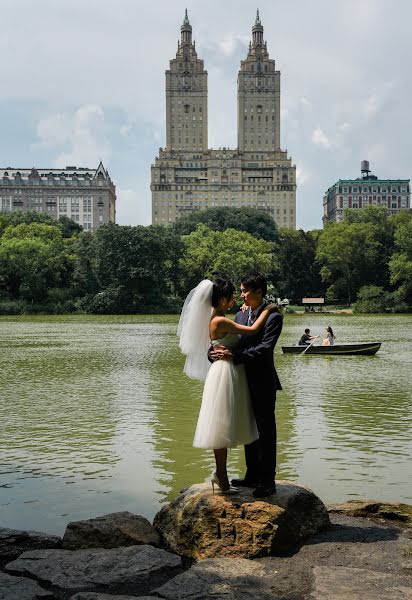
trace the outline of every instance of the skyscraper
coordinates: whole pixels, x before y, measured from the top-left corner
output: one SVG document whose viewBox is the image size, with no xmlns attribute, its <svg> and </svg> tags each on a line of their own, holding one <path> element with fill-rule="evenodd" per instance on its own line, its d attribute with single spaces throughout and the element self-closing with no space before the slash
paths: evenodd
<svg viewBox="0 0 412 600">
<path fill-rule="evenodd" d="M 252 30 L 252 37 L 246 59 L 241 64 L 238 76 L 238 148 L 208 149 L 207 127 L 208 123 L 207 90 L 208 83 L 203 61 L 198 58 L 192 35 L 192 28 L 186 11 L 177 48 L 176 58 L 170 61 L 170 68 L 166 72 L 166 148 L 159 148 L 159 155 L 152 166 L 151 180 L 152 200 L 152 223 L 167 225 L 175 221 L 188 211 L 224 206 L 237 207 L 251 207 L 268 212 L 279 226 L 296 228 L 296 169 L 286 151 L 280 148 L 280 72 L 276 70 L 274 60 L 270 59 L 263 35 L 263 28 L 258 11 Z"/>
</svg>

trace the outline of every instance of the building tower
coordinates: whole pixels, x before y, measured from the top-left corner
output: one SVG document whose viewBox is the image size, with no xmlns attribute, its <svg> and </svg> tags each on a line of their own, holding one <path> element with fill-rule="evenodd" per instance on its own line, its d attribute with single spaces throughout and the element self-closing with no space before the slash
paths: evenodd
<svg viewBox="0 0 412 600">
<path fill-rule="evenodd" d="M 208 147 L 207 124 L 207 72 L 204 68 L 203 60 L 198 59 L 194 41 L 192 41 L 192 29 L 186 9 L 183 23 L 181 27 L 181 39 L 178 43 L 176 58 L 170 61 L 170 68 L 166 72 L 166 151 L 175 151 L 206 152 Z"/>
<path fill-rule="evenodd" d="M 267 49 L 267 45 L 263 38 L 263 29 L 258 10 L 255 23 L 252 29 L 252 40 L 249 44 L 249 50 L 246 60 L 241 61 L 241 66 L 238 75 L 238 147 L 240 152 L 247 151 L 274 151 L 280 149 L 280 72 L 275 70 L 275 61 L 270 59 Z"/>
</svg>

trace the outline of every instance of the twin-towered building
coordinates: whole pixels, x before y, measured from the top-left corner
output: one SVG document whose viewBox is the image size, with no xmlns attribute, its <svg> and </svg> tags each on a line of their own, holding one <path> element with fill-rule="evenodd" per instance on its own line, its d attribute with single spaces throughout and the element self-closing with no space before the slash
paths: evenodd
<svg viewBox="0 0 412 600">
<path fill-rule="evenodd" d="M 192 28 L 186 11 L 176 55 L 170 62 L 170 68 L 166 72 L 166 148 L 160 148 L 151 172 L 152 210 L 152 223 L 166 225 L 174 222 L 187 212 L 215 207 L 252 207 L 268 212 L 278 226 L 296 228 L 296 168 L 287 154 L 280 146 L 280 72 L 276 70 L 275 61 L 269 58 L 266 42 L 263 37 L 263 30 L 258 11 L 247 56 L 241 63 L 238 79 L 237 122 L 238 145 L 236 149 L 223 148 L 211 150 L 208 146 L 208 82 L 203 60 L 198 58 L 195 43 L 192 39 Z"/>
</svg>

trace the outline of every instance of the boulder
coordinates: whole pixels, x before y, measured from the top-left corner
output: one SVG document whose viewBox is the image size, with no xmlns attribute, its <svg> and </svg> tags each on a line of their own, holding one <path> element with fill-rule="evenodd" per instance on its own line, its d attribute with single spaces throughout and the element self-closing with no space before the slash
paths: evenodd
<svg viewBox="0 0 412 600">
<path fill-rule="evenodd" d="M 148 520 L 141 516 L 126 511 L 108 514 L 91 519 L 72 522 L 68 524 L 64 535 L 62 547 L 66 549 L 74 550 L 86 548 L 113 548 L 134 545 L 147 544 L 158 547 L 160 543 L 160 538 L 158 533 Z"/>
<path fill-rule="evenodd" d="M 251 489 L 243 488 L 236 495 L 213 494 L 210 484 L 193 485 L 185 490 L 174 500 L 163 507 L 154 519 L 154 525 L 160 533 L 165 544 L 174 552 L 197 560 L 221 556 L 233 557 L 254 558 L 272 555 L 282 555 L 303 539 L 329 526 L 330 522 L 327 510 L 322 502 L 313 492 L 302 486 L 286 481 L 278 481 L 276 494 L 258 501 L 253 497 Z"/>
<path fill-rule="evenodd" d="M 70 600 L 136 600 L 137 597 L 140 600 L 155 600 L 155 596 L 139 596 L 111 595 L 97 593 L 91 592 L 81 592 L 72 596 Z"/>
<path fill-rule="evenodd" d="M 60 548 L 62 541 L 60 537 L 36 531 L 28 531 L 5 528 L 0 528 L 0 562 L 12 560 L 24 552 L 37 549 L 45 549 Z"/>
<path fill-rule="evenodd" d="M 51 600 L 54 598 L 53 594 L 43 589 L 35 582 L 29 579 L 21 577 L 14 577 L 4 573 L 0 573 L 0 600 L 39 600 L 44 598 Z"/>
<path fill-rule="evenodd" d="M 355 500 L 351 500 L 345 503 L 330 505 L 328 508 L 330 512 L 340 514 L 357 517 L 365 517 L 383 519 L 403 523 L 412 528 L 412 506 L 407 504 L 399 503 L 382 502 L 370 500 L 365 501 Z"/>
<path fill-rule="evenodd" d="M 318 566 L 314 568 L 314 574 L 315 578 L 313 591 L 310 597 L 311 600 L 355 600 L 359 599 L 366 600 L 405 600 L 412 598 L 412 588 L 409 586 L 405 586 L 398 582 L 396 577 L 391 573 L 385 573 L 356 568 L 338 567 L 330 567 Z"/>
<path fill-rule="evenodd" d="M 204 559 L 184 573 L 175 577 L 153 592 L 165 600 L 243 600 L 253 598 L 253 600 L 283 600 L 287 598 L 303 598 L 303 595 L 294 593 L 294 578 L 286 581 L 271 564 L 266 564 L 241 558 Z"/>
<path fill-rule="evenodd" d="M 78 592 L 90 591 L 117 595 L 126 594 L 138 596 L 146 594 L 180 572 L 181 572 L 181 558 L 164 550 L 147 545 L 138 545 L 113 549 L 86 549 L 74 551 L 66 550 L 38 550 L 25 553 L 6 566 L 6 571 L 11 574 L 27 576 L 35 580 L 45 587 L 57 592 L 58 596 L 69 597 Z"/>
</svg>

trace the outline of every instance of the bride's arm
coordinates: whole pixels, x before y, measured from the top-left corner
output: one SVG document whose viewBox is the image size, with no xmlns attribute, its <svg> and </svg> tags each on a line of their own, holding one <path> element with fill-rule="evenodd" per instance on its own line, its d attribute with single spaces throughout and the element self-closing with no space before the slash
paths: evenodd
<svg viewBox="0 0 412 600">
<path fill-rule="evenodd" d="M 265 306 L 252 326 L 247 326 L 239 324 L 225 317 L 217 317 L 213 320 L 217 321 L 216 326 L 217 332 L 220 336 L 225 333 L 235 333 L 245 335 L 252 335 L 259 331 L 266 321 L 270 313 L 279 307 L 277 304 L 270 304 Z"/>
</svg>

